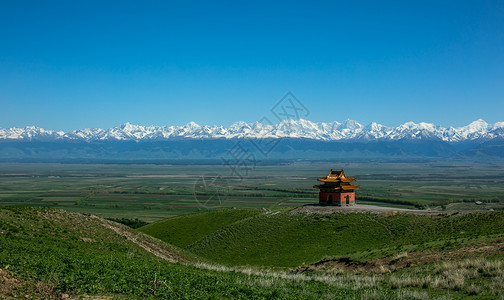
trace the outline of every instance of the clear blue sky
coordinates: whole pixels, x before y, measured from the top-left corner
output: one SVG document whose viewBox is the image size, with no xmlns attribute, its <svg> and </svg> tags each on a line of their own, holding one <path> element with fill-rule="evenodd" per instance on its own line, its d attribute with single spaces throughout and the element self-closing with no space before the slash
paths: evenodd
<svg viewBox="0 0 504 300">
<path fill-rule="evenodd" d="M 253 122 L 268 114 L 271 107 L 288 91 L 292 91 L 311 112 L 308 118 L 313 121 L 342 121 L 349 118 L 365 124 L 374 121 L 391 126 L 410 121 L 424 121 L 449 126 L 461 126 L 481 117 L 490 123 L 504 120 L 504 5 L 503 1 L 345 1 L 200 1 L 20 1 L 0 0 L 0 127 L 36 125 L 47 129 L 70 130 L 88 127 L 107 128 L 127 122 L 143 125 L 182 125 L 190 121 L 208 125 L 221 124 L 227 126 L 238 120 Z"/>
</svg>

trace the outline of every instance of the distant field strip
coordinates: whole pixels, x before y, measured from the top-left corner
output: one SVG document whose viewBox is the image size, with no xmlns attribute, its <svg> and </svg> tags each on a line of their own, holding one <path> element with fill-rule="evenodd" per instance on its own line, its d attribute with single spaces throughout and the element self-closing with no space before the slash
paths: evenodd
<svg viewBox="0 0 504 300">
<path fill-rule="evenodd" d="M 0 205 L 21 205 L 55 207 L 63 208 L 70 211 L 91 213 L 103 217 L 122 218 L 133 218 L 141 216 L 145 221 L 152 222 L 163 218 L 219 208 L 262 208 L 289 207 L 318 203 L 318 193 L 312 186 L 317 183 L 316 178 L 325 175 L 329 169 L 344 168 L 349 175 L 356 177 L 361 187 L 356 194 L 359 203 L 408 208 L 431 208 L 451 210 L 504 210 L 504 164 L 455 162 L 397 163 L 336 163 L 305 162 L 300 164 L 257 166 L 250 175 L 241 180 L 230 175 L 230 170 L 224 166 L 214 165 L 134 165 L 36 164 L 0 164 Z M 197 189 L 197 180 L 206 174 L 220 175 L 230 188 L 216 200 L 215 190 Z M 485 207 L 473 205 L 476 200 L 486 202 Z"/>
</svg>

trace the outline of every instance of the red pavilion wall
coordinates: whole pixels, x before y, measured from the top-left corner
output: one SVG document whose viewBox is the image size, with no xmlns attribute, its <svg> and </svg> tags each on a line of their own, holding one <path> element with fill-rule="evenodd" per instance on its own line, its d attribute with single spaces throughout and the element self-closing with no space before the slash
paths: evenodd
<svg viewBox="0 0 504 300">
<path fill-rule="evenodd" d="M 328 200 L 327 200 L 329 195 L 333 196 L 332 197 L 332 205 L 336 205 L 345 206 L 346 204 L 346 197 L 349 196 L 349 201 L 351 206 L 355 204 L 355 192 L 340 192 L 342 193 L 334 192 L 321 192 L 323 191 L 319 192 L 319 203 L 329 205 Z"/>
</svg>

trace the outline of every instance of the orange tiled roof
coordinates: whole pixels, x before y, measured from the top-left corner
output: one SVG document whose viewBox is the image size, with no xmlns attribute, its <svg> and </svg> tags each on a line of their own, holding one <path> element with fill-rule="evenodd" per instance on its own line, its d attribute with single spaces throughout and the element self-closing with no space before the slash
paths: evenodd
<svg viewBox="0 0 504 300">
<path fill-rule="evenodd" d="M 345 182 L 347 183 L 352 182 L 356 180 L 356 178 L 347 177 L 345 174 L 343 170 L 339 171 L 335 171 L 331 169 L 331 170 L 328 176 L 319 178 L 317 179 L 318 181 L 327 182 Z"/>
</svg>

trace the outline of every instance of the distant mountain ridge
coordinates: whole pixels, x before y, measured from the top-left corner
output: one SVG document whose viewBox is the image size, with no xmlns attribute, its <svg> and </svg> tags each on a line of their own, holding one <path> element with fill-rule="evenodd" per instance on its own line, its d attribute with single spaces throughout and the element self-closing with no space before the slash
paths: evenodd
<svg viewBox="0 0 504 300">
<path fill-rule="evenodd" d="M 297 120 L 285 120 L 275 125 L 256 123 L 237 122 L 228 127 L 201 125 L 191 122 L 184 126 L 141 126 L 128 123 L 108 129 L 99 129 L 101 128 L 76 130 L 70 132 L 46 130 L 40 127 L 30 126 L 23 128 L 0 128 L 0 141 L 44 141 L 49 142 L 66 141 L 87 142 L 110 141 L 165 141 L 187 139 L 277 139 L 281 138 L 314 140 L 321 141 L 342 141 L 355 142 L 417 140 L 436 140 L 450 143 L 469 142 L 486 142 L 497 138 L 504 139 L 504 122 L 489 124 L 480 119 L 461 127 L 451 127 L 447 128 L 430 123 L 420 123 L 408 122 L 396 127 L 389 127 L 373 122 L 365 126 L 353 120 L 347 120 L 343 122 L 312 122 L 308 120 L 301 119 Z"/>
<path fill-rule="evenodd" d="M 396 127 L 388 127 L 374 122 L 364 126 L 354 120 L 315 123 L 307 120 L 287 120 L 275 125 L 256 123 L 237 122 L 228 127 L 200 125 L 191 122 L 184 126 L 141 126 L 128 123 L 108 129 L 84 129 L 67 132 L 46 130 L 32 126 L 21 128 L 0 129 L 0 161 L 90 161 L 130 161 L 217 160 L 233 158 L 232 150 L 241 149 L 259 159 L 284 160 L 309 159 L 463 159 L 491 161 L 495 159 L 504 159 L 504 122 L 489 124 L 480 119 L 473 122 L 466 126 L 445 128 L 434 124 L 408 122 Z"/>
</svg>

